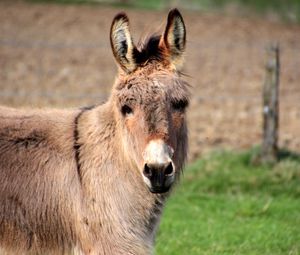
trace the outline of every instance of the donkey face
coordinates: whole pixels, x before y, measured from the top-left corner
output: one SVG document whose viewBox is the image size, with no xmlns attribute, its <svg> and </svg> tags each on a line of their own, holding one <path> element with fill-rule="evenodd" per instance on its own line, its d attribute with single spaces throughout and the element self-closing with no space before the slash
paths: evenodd
<svg viewBox="0 0 300 255">
<path fill-rule="evenodd" d="M 114 55 L 120 67 L 120 72 L 113 91 L 113 97 L 115 104 L 115 116 L 119 126 L 125 153 L 140 171 L 143 179 L 152 193 L 166 193 L 170 188 L 181 170 L 186 156 L 187 136 L 185 110 L 188 104 L 189 93 L 186 85 L 181 79 L 177 70 L 182 61 L 182 56 L 185 46 L 185 28 L 183 20 L 178 10 L 174 9 L 169 14 L 166 28 L 162 36 L 152 36 L 139 47 L 135 47 L 130 36 L 128 19 L 125 14 L 120 14 L 115 17 L 111 29 L 111 44 Z"/>
</svg>

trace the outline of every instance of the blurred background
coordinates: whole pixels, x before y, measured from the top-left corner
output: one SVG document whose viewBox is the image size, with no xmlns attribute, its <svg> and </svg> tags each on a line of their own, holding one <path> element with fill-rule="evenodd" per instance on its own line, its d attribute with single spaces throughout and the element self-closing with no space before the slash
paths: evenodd
<svg viewBox="0 0 300 255">
<path fill-rule="evenodd" d="M 185 0 L 164 1 L 154 0 L 113 0 L 109 1 L 93 0 L 51 0 L 10 1 L 0 0 L 0 102 L 4 105 L 42 107 L 46 106 L 71 107 L 95 104 L 105 100 L 108 96 L 117 70 L 111 51 L 109 41 L 109 30 L 112 19 L 118 11 L 125 10 L 130 17 L 133 36 L 136 42 L 143 36 L 154 31 L 162 31 L 168 10 L 176 5 L 182 11 L 187 27 L 187 47 L 184 73 L 188 74 L 187 80 L 192 86 L 192 104 L 189 112 L 190 132 L 190 158 L 194 159 L 205 151 L 215 147 L 246 148 L 259 143 L 262 133 L 262 91 L 265 74 L 264 66 L 266 59 L 265 49 L 271 42 L 279 42 L 281 48 L 280 127 L 279 145 L 300 152 L 300 138 L 299 134 L 300 122 L 300 68 L 300 0 L 221 0 Z"/>
<path fill-rule="evenodd" d="M 300 81 L 300 0 L 294 0 L 121 0 L 0 0 L 0 104 L 17 107 L 79 107 L 103 102 L 109 95 L 117 70 L 109 44 L 109 31 L 112 19 L 118 11 L 126 11 L 130 19 L 132 33 L 135 41 L 151 32 L 163 31 L 169 8 L 178 7 L 183 15 L 187 29 L 187 47 L 184 71 L 186 80 L 191 84 L 192 100 L 188 113 L 190 144 L 189 162 L 193 162 L 182 186 L 167 208 L 161 229 L 166 230 L 159 233 L 157 254 L 300 254 L 299 212 L 300 184 Z M 289 158 L 273 166 L 254 166 L 249 163 L 253 153 L 253 146 L 261 143 L 263 119 L 262 93 L 265 77 L 266 47 L 275 42 L 279 43 L 281 60 L 279 101 L 279 147 L 284 148 Z M 220 149 L 242 151 L 242 154 L 219 153 Z M 178 207 L 179 203 L 189 209 L 184 212 Z M 182 217 L 191 220 L 180 224 Z M 195 224 L 196 218 L 200 225 Z"/>
</svg>

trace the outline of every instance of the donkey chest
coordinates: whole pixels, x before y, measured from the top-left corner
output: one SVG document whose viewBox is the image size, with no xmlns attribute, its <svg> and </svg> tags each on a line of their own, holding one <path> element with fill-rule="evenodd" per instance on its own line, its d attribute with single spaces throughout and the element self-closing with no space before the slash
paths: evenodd
<svg viewBox="0 0 300 255">
<path fill-rule="evenodd" d="M 85 223 L 89 226 L 90 230 L 100 242 L 109 244 L 113 239 L 113 246 L 118 246 L 122 247 L 126 244 L 131 246 L 142 247 L 152 247 L 154 240 L 155 234 L 162 210 L 163 204 L 160 198 L 150 193 L 146 190 L 138 190 L 136 186 L 129 188 L 126 183 L 126 179 L 122 181 L 121 178 L 118 182 L 114 181 L 108 181 L 104 183 L 96 182 L 98 189 L 87 189 L 85 195 L 85 202 L 87 210 L 87 215 Z"/>
</svg>

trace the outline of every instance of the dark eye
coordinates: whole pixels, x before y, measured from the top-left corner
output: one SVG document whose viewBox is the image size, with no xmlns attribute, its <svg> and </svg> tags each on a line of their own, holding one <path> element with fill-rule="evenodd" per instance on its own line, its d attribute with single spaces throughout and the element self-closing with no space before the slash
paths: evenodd
<svg viewBox="0 0 300 255">
<path fill-rule="evenodd" d="M 121 109 L 121 111 L 123 115 L 123 116 L 127 116 L 133 114 L 133 112 L 132 108 L 127 105 L 123 105 Z"/>
<path fill-rule="evenodd" d="M 183 112 L 188 105 L 188 101 L 184 100 L 177 100 L 179 101 L 174 101 L 171 103 L 172 105 L 173 110 L 181 112 Z"/>
</svg>

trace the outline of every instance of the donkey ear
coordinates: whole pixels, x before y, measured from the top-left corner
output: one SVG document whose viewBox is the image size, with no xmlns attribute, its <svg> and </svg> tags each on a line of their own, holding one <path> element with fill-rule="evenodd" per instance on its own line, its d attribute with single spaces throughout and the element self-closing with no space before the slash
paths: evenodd
<svg viewBox="0 0 300 255">
<path fill-rule="evenodd" d="M 170 60 L 171 62 L 176 68 L 180 67 L 183 61 L 183 54 L 185 49 L 186 39 L 186 31 L 184 22 L 182 17 L 179 11 L 175 8 L 176 9 L 173 9 L 169 12 L 168 17 L 167 24 L 163 35 L 161 38 L 160 45 L 166 47 L 168 55 L 170 56 Z"/>
<path fill-rule="evenodd" d="M 134 53 L 136 49 L 132 41 L 129 29 L 129 19 L 125 13 L 118 13 L 115 17 L 112 23 L 110 33 L 110 37 L 111 47 L 116 60 L 123 70 L 128 73 L 132 72 L 136 67 L 136 65 L 134 57 Z"/>
</svg>

